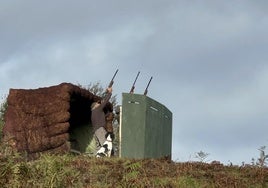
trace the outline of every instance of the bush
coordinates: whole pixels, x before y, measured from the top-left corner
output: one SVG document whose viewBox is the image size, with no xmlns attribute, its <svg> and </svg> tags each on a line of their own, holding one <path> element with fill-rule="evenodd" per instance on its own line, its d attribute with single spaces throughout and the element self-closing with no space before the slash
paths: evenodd
<svg viewBox="0 0 268 188">
<path fill-rule="evenodd" d="M 0 142 L 2 138 L 2 131 L 5 121 L 4 116 L 7 109 L 8 104 L 7 103 L 7 99 L 3 99 L 5 100 L 0 104 Z"/>
</svg>

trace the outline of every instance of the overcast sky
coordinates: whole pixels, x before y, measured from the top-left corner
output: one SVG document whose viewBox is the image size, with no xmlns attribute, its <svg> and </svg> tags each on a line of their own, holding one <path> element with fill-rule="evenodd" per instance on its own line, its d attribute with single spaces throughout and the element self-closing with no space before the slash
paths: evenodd
<svg viewBox="0 0 268 188">
<path fill-rule="evenodd" d="M 85 85 L 99 81 L 106 87 L 116 69 L 119 69 L 114 85 L 114 94 L 117 94 L 119 104 L 121 100 L 121 93 L 129 91 L 138 71 L 142 71 L 136 85 L 135 92 L 142 94 L 151 76 L 153 79 L 149 88 L 148 96 L 165 105 L 173 114 L 173 135 L 172 160 L 183 161 L 195 160 L 195 153 L 201 150 L 209 154 L 208 160 L 218 160 L 226 164 L 230 162 L 240 165 L 243 161 L 250 163 L 252 158 L 258 158 L 260 146 L 268 145 L 268 55 L 267 51 L 268 39 L 268 0 L 227 0 L 223 1 L 213 0 L 149 0 L 137 1 L 115 0 L 87 0 L 81 1 L 65 0 L 47 1 L 29 0 L 25 1 L 17 0 L 0 0 L 0 93 L 2 100 L 8 93 L 10 88 L 32 89 L 57 85 L 63 82 Z"/>
</svg>

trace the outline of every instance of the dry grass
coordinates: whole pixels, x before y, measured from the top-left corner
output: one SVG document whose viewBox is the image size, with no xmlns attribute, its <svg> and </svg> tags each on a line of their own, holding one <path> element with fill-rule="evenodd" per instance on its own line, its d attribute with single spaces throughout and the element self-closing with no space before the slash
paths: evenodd
<svg viewBox="0 0 268 188">
<path fill-rule="evenodd" d="M 96 188 L 101 187 L 123 187 L 121 188 L 130 187 L 225 187 L 268 187 L 268 168 L 255 166 L 227 166 L 217 163 L 210 164 L 199 162 L 190 162 L 180 163 L 162 159 L 150 159 L 136 160 L 117 158 L 91 158 L 87 156 L 57 155 L 42 155 L 39 159 L 32 161 L 27 161 L 22 157 L 15 153 L 6 154 L 0 156 L 0 184 L 4 187 L 92 187 Z"/>
</svg>

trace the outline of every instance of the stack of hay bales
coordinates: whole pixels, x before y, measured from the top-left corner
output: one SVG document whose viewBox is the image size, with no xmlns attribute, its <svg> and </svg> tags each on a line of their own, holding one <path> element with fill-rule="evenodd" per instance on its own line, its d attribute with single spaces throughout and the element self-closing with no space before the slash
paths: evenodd
<svg viewBox="0 0 268 188">
<path fill-rule="evenodd" d="M 70 83 L 63 83 L 56 86 L 34 89 L 10 89 L 7 101 L 8 105 L 7 111 L 5 115 L 5 124 L 3 130 L 3 137 L 13 137 L 16 142 L 16 149 L 20 152 L 26 152 L 30 158 L 36 158 L 41 153 L 49 152 L 54 153 L 62 153 L 69 152 L 70 148 L 69 139 L 70 120 L 72 116 L 72 113 L 76 113 L 76 117 L 71 120 L 74 121 L 79 121 L 79 113 L 84 114 L 88 114 L 87 120 L 90 121 L 90 104 L 100 99 L 100 97 L 94 95 L 87 90 Z M 112 104 L 108 103 L 106 107 L 106 111 L 113 111 Z M 76 105 L 75 109 L 71 109 L 72 101 L 78 101 Z"/>
</svg>

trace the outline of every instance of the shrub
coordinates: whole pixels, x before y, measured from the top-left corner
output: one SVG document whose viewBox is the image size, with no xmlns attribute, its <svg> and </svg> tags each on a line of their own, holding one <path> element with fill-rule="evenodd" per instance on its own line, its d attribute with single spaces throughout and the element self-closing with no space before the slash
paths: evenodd
<svg viewBox="0 0 268 188">
<path fill-rule="evenodd" d="M 7 104 L 7 100 L 5 97 L 4 101 L 0 104 L 0 142 L 2 138 L 2 131 L 4 124 L 5 121 L 4 116 L 7 109 L 8 103 Z"/>
</svg>

